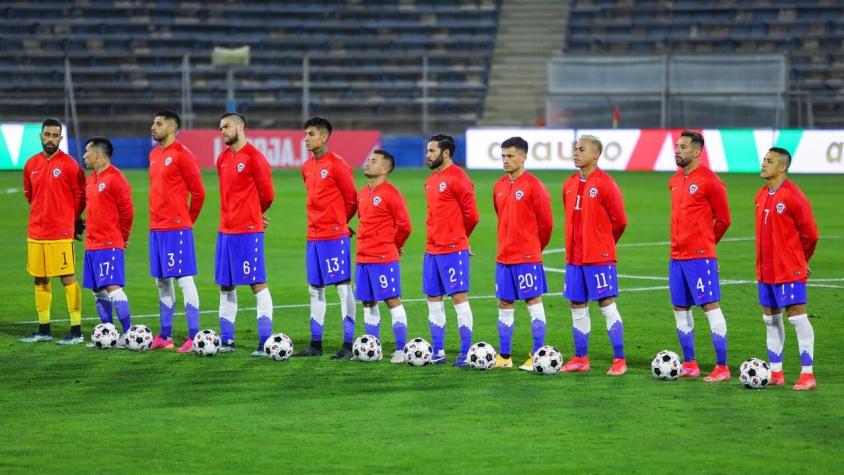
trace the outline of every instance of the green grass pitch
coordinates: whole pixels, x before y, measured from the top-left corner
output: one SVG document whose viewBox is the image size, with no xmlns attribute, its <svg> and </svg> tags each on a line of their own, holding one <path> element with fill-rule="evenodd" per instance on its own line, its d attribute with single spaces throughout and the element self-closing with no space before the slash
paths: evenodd
<svg viewBox="0 0 844 475">
<path fill-rule="evenodd" d="M 844 222 L 840 199 L 844 176 L 793 176 L 812 202 L 821 237 L 812 265 L 809 310 L 816 335 L 815 358 L 819 389 L 808 393 L 790 391 L 799 370 L 796 336 L 788 324 L 785 353 L 786 386 L 757 391 L 744 390 L 736 380 L 738 363 L 751 356 L 766 358 L 765 337 L 754 281 L 753 196 L 763 181 L 756 175 L 725 175 L 734 223 L 719 247 L 724 312 L 728 321 L 729 357 L 734 377 L 730 382 L 710 386 L 699 381 L 657 382 L 649 374 L 650 359 L 663 348 L 679 351 L 667 289 L 668 175 L 657 173 L 614 173 L 625 197 L 630 222 L 619 249 L 620 295 L 617 302 L 625 323 L 629 374 L 618 378 L 604 376 L 612 358 L 601 315 L 593 305 L 592 373 L 541 377 L 515 370 L 476 372 L 442 366 L 421 368 L 312 359 L 296 359 L 281 363 L 247 356 L 256 341 L 254 300 L 246 288 L 239 289 L 238 352 L 207 359 L 167 352 L 96 351 L 80 345 L 64 349 L 54 344 L 23 345 L 16 340 L 36 328 L 32 282 L 25 270 L 27 205 L 21 192 L 20 172 L 0 172 L 0 256 L 0 303 L 0 472 L 38 473 L 145 472 L 389 472 L 504 473 L 558 470 L 604 473 L 729 472 L 834 472 L 844 431 L 844 376 L 837 348 L 844 336 L 841 311 L 844 297 Z M 268 214 L 272 221 L 266 235 L 268 282 L 276 308 L 273 329 L 289 334 L 299 349 L 309 341 L 307 298 L 303 261 L 305 221 L 303 185 L 297 171 L 275 171 L 276 201 Z M 491 188 L 499 172 L 473 172 L 482 220 L 473 235 L 472 296 L 476 339 L 498 344 L 493 279 L 496 219 L 491 206 Z M 391 178 L 407 199 L 415 227 L 401 260 L 410 337 L 430 338 L 420 276 L 425 231 L 424 170 L 397 169 Z M 128 171 L 137 214 L 127 254 L 127 292 L 136 321 L 157 330 L 158 297 L 147 267 L 148 184 L 145 170 Z M 209 196 L 196 228 L 202 327 L 217 329 L 218 294 L 213 282 L 213 260 L 219 198 L 214 171 L 204 173 Z M 570 313 L 561 293 L 563 275 L 548 271 L 550 293 L 546 295 L 547 342 L 559 347 L 567 359 L 572 353 Z M 564 247 L 560 189 L 567 172 L 538 172 L 551 193 L 556 223 L 550 250 Z M 336 295 L 330 288 L 325 340 L 327 353 L 338 349 L 342 335 Z M 520 364 L 531 344 L 527 313 L 522 303 L 516 313 L 514 360 Z M 705 317 L 696 309 L 698 358 L 707 372 L 714 359 Z M 53 331 L 61 337 L 68 325 L 63 289 L 54 279 Z M 458 339 L 453 308 L 448 303 L 447 352 L 456 355 Z M 88 332 L 96 322 L 92 296 L 83 292 L 83 331 Z M 563 253 L 546 254 L 546 268 L 564 268 Z M 177 315 L 174 325 L 177 340 L 185 337 L 184 316 Z M 386 353 L 392 346 L 389 323 L 382 326 Z M 358 307 L 358 335 L 363 329 Z"/>
</svg>

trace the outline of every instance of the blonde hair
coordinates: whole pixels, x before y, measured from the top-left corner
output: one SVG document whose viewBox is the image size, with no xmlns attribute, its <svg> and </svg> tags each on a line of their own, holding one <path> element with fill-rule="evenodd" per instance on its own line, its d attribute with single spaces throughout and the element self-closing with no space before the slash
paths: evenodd
<svg viewBox="0 0 844 475">
<path fill-rule="evenodd" d="M 603 147 L 602 143 L 599 138 L 593 135 L 581 135 L 578 140 L 581 141 L 587 141 L 593 144 L 596 148 L 598 153 L 599 158 L 602 153 Z"/>
</svg>

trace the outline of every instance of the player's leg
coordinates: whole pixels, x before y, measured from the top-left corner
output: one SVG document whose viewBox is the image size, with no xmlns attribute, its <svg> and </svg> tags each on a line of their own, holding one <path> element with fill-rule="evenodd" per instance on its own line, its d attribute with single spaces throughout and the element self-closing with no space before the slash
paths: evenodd
<svg viewBox="0 0 844 475">
<path fill-rule="evenodd" d="M 102 288 L 92 291 L 95 298 L 95 306 L 101 323 L 113 323 L 113 306 L 105 288 Z"/>
<path fill-rule="evenodd" d="M 700 371 L 696 361 L 694 331 L 694 321 L 691 306 L 694 301 L 686 282 L 682 261 L 671 259 L 669 263 L 668 275 L 669 279 L 669 292 L 675 318 L 676 332 L 683 355 L 683 367 L 680 377 L 693 378 L 700 376 Z"/>
<path fill-rule="evenodd" d="M 363 305 L 365 333 L 380 339 L 380 313 L 375 296 L 375 292 L 371 285 L 369 275 L 369 264 L 357 264 L 355 271 L 355 295 L 357 299 L 361 301 Z"/>
<path fill-rule="evenodd" d="M 716 356 L 716 363 L 711 373 L 702 379 L 706 382 L 716 382 L 728 380 L 731 376 L 727 363 L 727 324 L 719 304 L 720 294 L 717 259 L 695 259 L 684 262 L 684 274 L 687 280 L 687 285 L 691 290 L 695 304 L 701 307 L 709 322 L 711 338 Z"/>
<path fill-rule="evenodd" d="M 176 266 L 175 272 L 166 276 L 173 278 L 181 290 L 186 318 L 187 338 L 176 351 L 182 353 L 192 352 L 192 340 L 199 330 L 200 316 L 200 306 L 198 293 L 193 276 L 197 274 L 197 267 L 194 236 L 191 229 L 172 231 L 171 238 L 174 242 L 167 247 L 174 250 L 174 262 Z"/>
<path fill-rule="evenodd" d="M 395 342 L 395 351 L 391 357 L 390 362 L 396 364 L 405 363 L 405 359 L 403 349 L 406 343 L 407 337 L 407 318 L 406 313 L 399 296 L 386 299 L 385 303 L 388 307 L 390 311 Z"/>
<path fill-rule="evenodd" d="M 609 375 L 621 375 L 625 373 L 627 368 L 624 350 L 624 328 L 622 319 L 615 300 L 618 295 L 618 282 L 616 266 L 611 264 L 599 266 L 589 266 L 589 275 L 587 279 L 590 285 L 590 300 L 598 300 L 601 313 L 604 317 L 608 335 L 613 351 L 613 363 L 607 373 Z"/>
<path fill-rule="evenodd" d="M 52 340 L 52 336 L 50 320 L 50 312 L 52 297 L 52 292 L 50 280 L 47 276 L 45 258 L 45 244 L 40 242 L 34 242 L 28 239 L 27 246 L 27 272 L 34 277 L 34 286 L 35 306 L 38 318 L 39 327 L 37 331 L 28 337 L 21 338 L 19 342 L 30 343 Z"/>
<path fill-rule="evenodd" d="M 65 289 L 65 296 L 70 318 L 71 325 L 68 334 L 57 343 L 61 344 L 76 344 L 84 342 L 81 326 L 81 288 L 74 274 L 60 276 L 60 279 Z"/>
<path fill-rule="evenodd" d="M 86 260 L 90 261 L 90 265 L 86 265 L 86 271 L 90 268 L 95 269 L 93 289 L 105 290 L 112 307 L 122 327 L 122 333 L 126 332 L 132 324 L 130 308 L 128 298 L 123 288 L 125 284 L 125 274 L 124 251 L 119 249 L 86 250 Z"/>
<path fill-rule="evenodd" d="M 192 345 L 193 339 L 199 331 L 200 317 L 200 308 L 198 292 L 194 279 L 192 275 L 188 275 L 177 278 L 176 280 L 182 292 L 186 316 L 187 332 L 187 337 L 184 342 L 176 351 L 180 353 L 188 353 L 192 351 Z"/>
<path fill-rule="evenodd" d="M 437 265 L 437 256 L 425 252 L 423 259 L 422 280 L 423 293 L 427 296 L 428 318 L 433 350 L 432 362 L 436 364 L 442 364 L 446 362 L 444 347 L 446 317 L 443 300 L 443 295 L 445 295 L 445 289 L 441 280 L 440 271 Z"/>
<path fill-rule="evenodd" d="M 533 340 L 533 347 L 527 359 L 518 369 L 526 371 L 533 371 L 533 354 L 544 344 L 546 329 L 546 320 L 544 306 L 541 297 L 547 290 L 543 265 L 538 263 L 516 265 L 517 299 L 525 301 L 531 320 L 531 332 Z"/>
<path fill-rule="evenodd" d="M 340 313 L 343 331 L 343 341 L 342 348 L 332 356 L 332 359 L 349 359 L 353 356 L 352 349 L 355 334 L 356 302 L 351 286 L 351 254 L 349 238 L 345 237 L 332 242 L 331 272 L 328 280 L 335 285 L 340 305 Z"/>
<path fill-rule="evenodd" d="M 807 296 L 806 285 L 803 281 L 776 285 L 776 296 L 781 308 L 785 308 L 789 322 L 794 326 L 798 342 L 798 347 L 800 354 L 801 374 L 793 388 L 795 390 L 813 390 L 816 386 L 816 381 L 813 373 L 814 331 L 807 314 Z"/>
<path fill-rule="evenodd" d="M 168 253 L 166 235 L 166 231 L 151 231 L 149 233 L 149 260 L 150 274 L 155 280 L 159 298 L 159 311 L 160 331 L 150 346 L 150 350 L 165 349 L 172 349 L 174 345 L 172 339 L 172 324 L 174 315 L 175 297 L 175 291 L 173 282 L 166 274 L 165 269 L 174 267 L 175 261 L 175 253 Z"/>
<path fill-rule="evenodd" d="M 371 289 L 376 289 L 377 300 L 383 300 L 386 304 L 390 311 L 395 344 L 395 350 L 391 358 L 391 363 L 404 363 L 403 347 L 405 346 L 407 337 L 407 321 L 406 312 L 400 300 L 401 294 L 400 263 L 396 261 L 383 264 L 373 264 L 368 266 L 370 285 Z"/>
<path fill-rule="evenodd" d="M 575 372 L 586 371 L 590 370 L 588 355 L 588 346 L 591 329 L 591 320 L 588 305 L 588 289 L 585 278 L 583 266 L 567 264 L 566 268 L 564 290 L 564 297 L 569 300 L 572 316 L 572 335 L 574 346 L 574 356 L 561 368 L 560 372 Z"/>
<path fill-rule="evenodd" d="M 326 312 L 325 279 L 325 273 L 330 269 L 331 261 L 321 264 L 320 253 L 320 241 L 307 241 L 305 257 L 306 265 L 306 275 L 309 286 L 310 330 L 311 335 L 309 347 L 298 352 L 293 356 L 319 356 L 323 355 L 322 344 L 324 323 Z"/>
<path fill-rule="evenodd" d="M 515 311 L 514 307 L 514 303 L 516 299 L 515 282 L 515 277 L 513 271 L 514 266 L 497 263 L 495 279 L 496 285 L 496 296 L 498 299 L 498 319 L 499 351 L 496 357 L 496 361 L 495 368 L 512 368 L 512 360 L 511 356 L 512 346 L 512 337 L 515 323 L 514 316 Z"/>
<path fill-rule="evenodd" d="M 458 329 L 460 337 L 460 352 L 452 366 L 459 367 L 466 366 L 468 351 L 472 344 L 473 330 L 473 314 L 469 303 L 468 292 L 459 292 L 451 295 L 452 301 L 457 317 Z"/>
<path fill-rule="evenodd" d="M 264 256 L 264 232 L 253 233 L 230 236 L 230 261 L 237 263 L 232 270 L 234 277 L 235 285 L 250 285 L 256 300 L 256 315 L 258 339 L 256 350 L 250 355 L 254 357 L 261 357 L 265 356 L 263 349 L 264 342 L 272 333 L 273 304 L 271 296 L 266 284 L 266 268 Z"/>
<path fill-rule="evenodd" d="M 221 342 L 221 352 L 235 352 L 234 332 L 238 303 L 232 268 L 233 263 L 229 253 L 229 241 L 231 236 L 218 231 L 215 256 L 215 281 L 220 287 L 220 299 L 218 316 Z"/>
<path fill-rule="evenodd" d="M 759 302 L 763 312 L 762 318 L 766 328 L 766 343 L 769 363 L 771 370 L 771 377 L 769 381 L 769 385 L 784 385 L 785 381 L 782 365 L 783 352 L 785 339 L 784 328 L 784 323 L 782 310 L 778 305 L 774 296 L 774 286 L 759 282 L 757 287 Z"/>
<path fill-rule="evenodd" d="M 250 355 L 253 357 L 262 357 L 266 354 L 263 349 L 265 341 L 272 335 L 273 304 L 270 292 L 265 282 L 254 284 L 251 287 L 256 299 L 257 316 L 258 342 L 256 350 Z"/>
</svg>

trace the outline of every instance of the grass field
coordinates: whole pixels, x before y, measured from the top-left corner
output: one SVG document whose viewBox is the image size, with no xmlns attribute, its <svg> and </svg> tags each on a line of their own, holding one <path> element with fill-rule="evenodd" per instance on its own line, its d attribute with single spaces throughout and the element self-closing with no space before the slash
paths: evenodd
<svg viewBox="0 0 844 475">
<path fill-rule="evenodd" d="M 36 327 L 32 283 L 25 270 L 26 205 L 18 173 L 0 173 L 0 253 L 5 261 L 0 271 L 0 405 L 0 472 L 44 473 L 139 472 L 359 472 L 504 473 L 557 470 L 604 473 L 835 472 L 844 429 L 844 372 L 837 357 L 844 332 L 840 319 L 844 288 L 844 217 L 839 200 L 844 181 L 842 176 L 795 176 L 812 203 L 822 237 L 813 260 L 809 310 L 816 335 L 815 357 L 819 389 L 805 394 L 789 390 L 799 371 L 796 337 L 788 324 L 785 354 L 786 386 L 759 391 L 744 390 L 736 380 L 738 362 L 754 355 L 766 359 L 765 334 L 754 283 L 753 196 L 763 181 L 755 175 L 725 175 L 734 223 L 719 246 L 723 307 L 729 330 L 729 357 L 735 375 L 732 381 L 712 386 L 699 381 L 657 382 L 649 374 L 649 362 L 659 349 L 679 350 L 667 291 L 668 175 L 656 173 L 614 174 L 624 193 L 630 223 L 619 250 L 620 295 L 618 300 L 625 326 L 629 373 L 620 379 L 604 376 L 612 357 L 600 313 L 593 307 L 592 373 L 541 377 L 511 369 L 482 373 L 442 366 L 421 368 L 312 359 L 276 363 L 247 356 L 256 339 L 254 301 L 247 289 L 240 289 L 237 335 L 241 351 L 208 359 L 172 353 L 134 353 L 16 342 Z M 274 329 L 289 334 L 299 348 L 309 341 L 307 291 L 304 276 L 304 187 L 295 170 L 273 173 L 277 194 L 266 239 L 268 281 L 276 308 Z M 476 339 L 498 344 L 493 279 L 496 222 L 490 199 L 496 172 L 473 172 L 482 219 L 473 236 L 472 291 Z M 424 234 L 424 170 L 398 169 L 391 178 L 406 196 L 415 226 L 401 263 L 410 336 L 430 337 L 420 278 Z M 147 178 L 144 170 L 126 172 L 133 186 L 137 217 L 127 253 L 127 292 L 136 321 L 158 330 L 156 289 L 147 269 Z M 209 197 L 196 229 L 203 328 L 217 328 L 218 294 L 213 282 L 213 260 L 219 197 L 214 173 L 204 173 Z M 557 345 L 568 358 L 572 353 L 570 314 L 561 293 L 563 274 L 548 271 L 550 293 L 545 298 L 548 321 L 547 343 Z M 567 172 L 538 173 L 550 190 L 557 220 L 550 250 L 564 247 L 560 189 Z M 527 311 L 520 304 L 516 314 L 514 357 L 519 363 L 531 348 Z M 326 330 L 327 353 L 340 346 L 341 330 L 336 294 L 330 290 Z M 707 372 L 714 360 L 706 319 L 696 310 L 698 357 Z M 68 325 L 61 284 L 54 280 L 54 334 L 63 334 Z M 447 351 L 454 356 L 459 345 L 453 308 L 448 304 Z M 83 293 L 84 332 L 96 323 L 92 296 Z M 564 253 L 546 254 L 547 268 L 564 268 Z M 178 339 L 184 337 L 184 317 L 177 316 L 174 327 Z M 393 344 L 389 325 L 384 325 L 385 351 Z"/>
</svg>

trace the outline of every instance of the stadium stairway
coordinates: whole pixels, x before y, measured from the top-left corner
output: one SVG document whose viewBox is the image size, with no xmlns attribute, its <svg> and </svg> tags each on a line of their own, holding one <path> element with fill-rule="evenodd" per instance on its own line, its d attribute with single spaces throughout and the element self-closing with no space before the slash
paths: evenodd
<svg viewBox="0 0 844 475">
<path fill-rule="evenodd" d="M 544 121 L 547 84 L 546 62 L 554 55 L 560 55 L 560 45 L 564 43 L 569 6 L 569 1 L 549 0 L 502 0 L 498 28 L 481 125 L 486 126 L 522 126 Z"/>
</svg>

